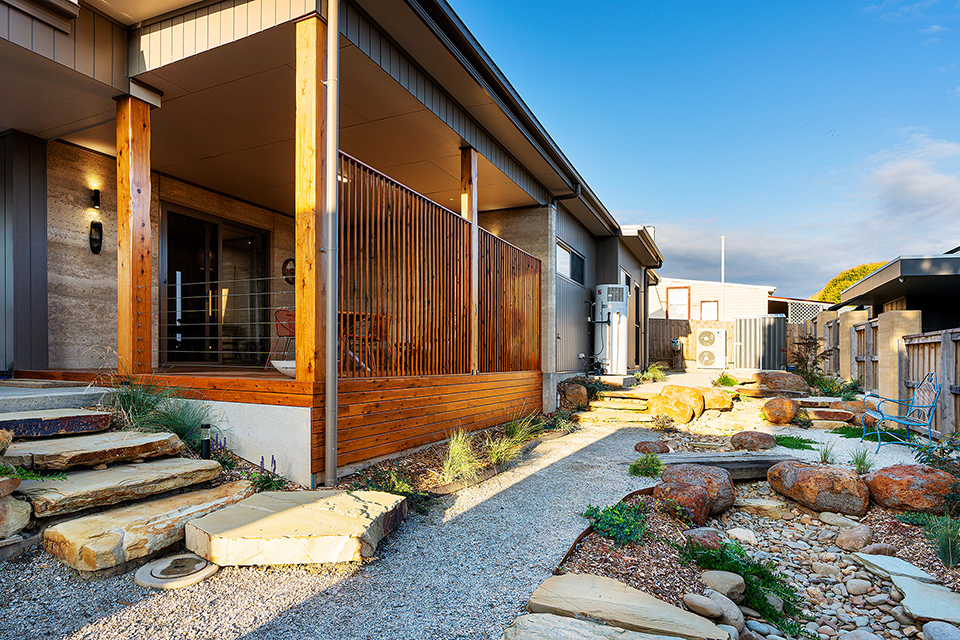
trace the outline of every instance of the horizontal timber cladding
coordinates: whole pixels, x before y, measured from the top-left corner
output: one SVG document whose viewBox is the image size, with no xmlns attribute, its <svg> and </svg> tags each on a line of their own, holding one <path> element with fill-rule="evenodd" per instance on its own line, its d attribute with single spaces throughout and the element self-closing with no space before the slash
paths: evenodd
<svg viewBox="0 0 960 640">
<path fill-rule="evenodd" d="M 338 464 L 343 465 L 364 461 L 445 439 L 451 431 L 462 429 L 470 431 L 500 424 L 518 416 L 540 411 L 542 407 L 542 374 L 538 371 L 399 378 L 343 379 L 339 381 Z M 316 407 L 313 411 L 312 438 L 313 474 L 323 471 L 323 410 Z"/>
</svg>

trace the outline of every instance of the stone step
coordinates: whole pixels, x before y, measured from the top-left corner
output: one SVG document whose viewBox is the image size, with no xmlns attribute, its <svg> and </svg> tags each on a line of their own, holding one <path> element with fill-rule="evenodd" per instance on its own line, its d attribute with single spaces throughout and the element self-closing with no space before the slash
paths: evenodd
<svg viewBox="0 0 960 640">
<path fill-rule="evenodd" d="M 810 397 L 796 399 L 802 408 L 829 408 L 831 404 L 840 400 L 838 397 L 819 397 L 814 396 Z"/>
<path fill-rule="evenodd" d="M 6 380 L 0 388 L 0 413 L 57 409 L 72 409 L 95 406 L 106 403 L 112 396 L 111 390 L 103 387 L 91 387 L 85 384 L 81 386 L 72 386 L 76 383 L 64 383 L 56 381 L 22 380 Z"/>
<path fill-rule="evenodd" d="M 222 470 L 219 464 L 212 460 L 193 460 L 181 458 L 169 458 L 140 463 L 134 463 L 114 466 L 103 470 L 85 470 L 69 472 L 64 480 L 41 481 L 29 480 L 22 483 L 15 492 L 25 496 L 33 506 L 35 517 L 47 517 L 77 512 L 91 507 L 106 506 L 150 496 L 217 478 Z"/>
<path fill-rule="evenodd" d="M 33 469 L 63 470 L 80 466 L 96 466 L 100 464 L 145 458 L 176 455 L 184 450 L 185 446 L 176 435 L 167 433 L 151 433 L 132 431 L 119 431 L 107 433 L 15 442 L 7 450 L 2 459 L 4 464 Z"/>
<path fill-rule="evenodd" d="M 623 411 L 631 411 L 635 412 L 647 410 L 648 406 L 646 401 L 642 400 L 616 400 L 605 399 L 599 400 L 591 401 L 587 407 L 591 410 L 600 410 L 607 409 Z"/>
<path fill-rule="evenodd" d="M 813 420 L 833 421 L 848 422 L 854 418 L 854 413 L 845 410 L 825 409 L 806 409 L 807 417 Z"/>
<path fill-rule="evenodd" d="M 626 390 L 610 390 L 601 392 L 601 399 L 606 400 L 620 400 L 627 401 L 646 402 L 651 395 L 659 395 L 655 393 L 646 393 L 642 392 L 638 389 L 630 389 Z"/>
<path fill-rule="evenodd" d="M 107 412 L 70 408 L 64 408 L 0 413 L 0 429 L 12 432 L 15 437 L 25 437 L 34 438 L 96 432 L 106 430 L 110 424 L 111 413 Z"/>
<path fill-rule="evenodd" d="M 636 377 L 632 375 L 623 376 L 615 375 L 604 375 L 602 376 L 595 376 L 601 381 L 613 387 L 625 389 L 634 386 L 637 382 Z"/>
<path fill-rule="evenodd" d="M 74 569 L 87 572 L 109 569 L 152 554 L 183 540 L 185 524 L 250 496 L 254 490 L 248 481 L 238 481 L 207 489 L 121 507 L 98 514 L 86 516 L 48 527 L 44 532 L 44 547 L 46 551 Z"/>
<path fill-rule="evenodd" d="M 222 566 L 237 566 L 350 562 L 372 557 L 379 541 L 399 526 L 408 511 L 405 498 L 385 492 L 320 490 L 316 491 L 259 493 L 224 509 L 187 523 L 185 535 L 186 547 L 209 561 Z"/>
<path fill-rule="evenodd" d="M 658 455 L 664 465 L 679 464 L 694 464 L 719 467 L 728 470 L 733 480 L 738 481 L 761 479 L 766 479 L 767 470 L 773 465 L 785 461 L 798 459 L 790 456 L 766 453 L 742 452 L 678 452 Z"/>
<path fill-rule="evenodd" d="M 754 387 L 738 386 L 733 389 L 742 396 L 754 398 L 768 398 L 781 397 L 798 399 L 810 396 L 805 392 L 782 390 L 776 390 Z"/>
<path fill-rule="evenodd" d="M 589 410 L 591 411 L 579 412 L 573 415 L 582 421 L 595 422 L 645 423 L 653 421 L 654 417 L 646 413 L 641 413 L 634 411 L 604 410 Z"/>
</svg>

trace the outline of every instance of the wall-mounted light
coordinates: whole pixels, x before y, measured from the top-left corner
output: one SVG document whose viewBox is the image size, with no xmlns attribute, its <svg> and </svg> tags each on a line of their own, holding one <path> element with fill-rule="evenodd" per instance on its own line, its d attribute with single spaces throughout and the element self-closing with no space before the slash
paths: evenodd
<svg viewBox="0 0 960 640">
<path fill-rule="evenodd" d="M 90 247 L 93 254 L 98 254 L 101 252 L 103 239 L 103 226 L 101 221 L 92 221 L 90 225 L 89 238 Z"/>
<path fill-rule="evenodd" d="M 91 198 L 94 209 L 100 209 L 100 198 L 101 194 L 99 189 L 93 189 L 92 192 Z"/>
</svg>

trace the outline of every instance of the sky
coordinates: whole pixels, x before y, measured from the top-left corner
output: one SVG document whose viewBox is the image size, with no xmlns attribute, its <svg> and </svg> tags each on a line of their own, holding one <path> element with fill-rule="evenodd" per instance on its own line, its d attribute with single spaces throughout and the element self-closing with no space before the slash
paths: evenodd
<svg viewBox="0 0 960 640">
<path fill-rule="evenodd" d="M 777 295 L 807 298 L 839 272 L 865 262 L 887 262 L 899 256 L 941 253 L 960 245 L 960 87 L 960 0 L 856 2 L 740 2 L 655 0 L 591 3 L 556 0 L 548 4 L 516 0 L 447 0 L 583 177 L 621 224 L 652 224 L 665 260 L 661 276 L 720 280 L 720 236 L 726 236 L 726 281 L 777 286 Z"/>
</svg>

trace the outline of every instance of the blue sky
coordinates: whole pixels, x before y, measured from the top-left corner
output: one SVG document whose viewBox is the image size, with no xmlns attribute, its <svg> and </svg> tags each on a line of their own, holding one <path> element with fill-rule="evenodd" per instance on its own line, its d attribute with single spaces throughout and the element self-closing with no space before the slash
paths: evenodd
<svg viewBox="0 0 960 640">
<path fill-rule="evenodd" d="M 887 261 L 901 255 L 940 253 L 960 244 L 960 178 L 960 0 L 858 2 L 680 2 L 666 1 L 588 3 L 559 0 L 548 4 L 499 0 L 448 0 L 599 197 L 623 224 L 653 224 L 666 261 L 662 275 L 719 280 L 721 235 L 727 235 L 727 281 L 775 285 L 779 294 L 804 298 L 820 289 L 836 272 L 864 262 Z"/>
</svg>

